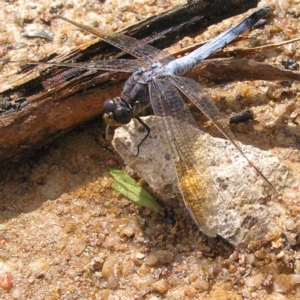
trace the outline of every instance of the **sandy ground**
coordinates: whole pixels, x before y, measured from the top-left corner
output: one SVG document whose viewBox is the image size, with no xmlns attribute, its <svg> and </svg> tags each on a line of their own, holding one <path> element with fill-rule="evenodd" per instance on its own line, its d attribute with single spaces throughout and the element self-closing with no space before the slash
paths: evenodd
<svg viewBox="0 0 300 300">
<path fill-rule="evenodd" d="M 182 203 L 175 201 L 163 216 L 138 207 L 109 188 L 111 180 L 108 174 L 109 166 L 114 165 L 120 168 L 125 167 L 117 154 L 104 150 L 94 140 L 103 130 L 105 126 L 100 118 L 83 125 L 18 161 L 2 165 L 0 171 L 0 288 L 0 299 L 246 299 L 300 299 L 300 281 L 299 222 L 286 222 L 286 230 L 296 241 L 291 247 L 283 237 L 272 242 L 261 243 L 261 247 L 245 253 L 236 251 L 222 239 L 210 239 L 201 234 L 187 214 Z M 248 125 L 237 125 L 236 132 L 239 140 L 267 149 L 286 162 L 295 174 L 299 174 L 299 156 L 296 136 L 287 136 L 282 128 L 288 124 L 295 134 L 300 122 L 299 96 L 300 88 L 299 83 L 292 83 L 289 88 L 277 82 L 241 82 L 215 86 L 209 82 L 208 86 L 220 108 L 227 113 L 253 106 L 257 121 Z M 38 59 L 58 47 L 63 52 L 73 45 L 86 41 L 90 36 L 68 27 L 55 26 L 57 21 L 52 21 L 45 2 L 37 3 L 5 2 L 0 11 L 6 23 L 1 34 L 6 40 L 1 46 L 1 55 L 15 59 Z M 60 2 L 51 2 L 51 9 L 63 10 L 66 17 L 93 21 L 101 11 L 104 23 L 112 24 L 111 11 L 118 15 L 109 29 L 121 28 L 170 7 L 166 1 L 141 1 L 133 10 L 131 1 L 79 2 L 68 1 L 63 7 Z M 297 37 L 299 27 L 300 3 L 295 1 L 268 1 L 275 4 L 274 15 L 266 29 L 251 33 L 256 39 L 269 37 L 271 42 Z M 28 19 L 34 20 L 41 11 L 45 14 L 44 18 L 55 38 L 52 42 L 39 39 L 30 39 L 20 36 L 20 24 Z M 300 61 L 299 43 L 251 57 L 279 65 L 282 58 L 287 56 Z M 299 201 L 290 209 L 294 219 L 299 220 Z M 180 44 L 187 44 L 193 40 L 187 38 Z M 219 27 L 213 26 L 210 32 L 217 32 Z M 232 23 L 227 20 L 220 28 Z M 19 23 L 15 22 L 15 15 L 19 16 Z M 200 40 L 211 34 L 207 32 Z M 242 99 L 236 108 L 238 98 Z M 11 69 L 2 72 L 15 72 Z M 61 47 L 63 40 L 66 48 Z"/>
</svg>

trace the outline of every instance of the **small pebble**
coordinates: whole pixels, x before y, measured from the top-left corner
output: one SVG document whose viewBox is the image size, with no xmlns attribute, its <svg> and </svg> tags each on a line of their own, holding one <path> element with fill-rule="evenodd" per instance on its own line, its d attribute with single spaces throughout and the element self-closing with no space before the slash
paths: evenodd
<svg viewBox="0 0 300 300">
<path fill-rule="evenodd" d="M 262 248 L 254 253 L 256 255 L 254 256 L 260 259 L 265 259 L 267 254 L 266 250 L 263 248 Z"/>
<path fill-rule="evenodd" d="M 235 251 L 231 254 L 230 259 L 230 260 L 234 260 L 232 261 L 238 260 L 239 256 L 239 252 L 237 251 Z"/>
<path fill-rule="evenodd" d="M 149 254 L 145 259 L 145 264 L 150 266 L 157 265 L 161 265 L 169 263 L 174 260 L 174 255 L 172 252 L 165 250 L 159 250 Z"/>
<path fill-rule="evenodd" d="M 138 290 L 146 290 L 155 282 L 152 276 L 148 274 L 149 275 L 139 276 L 139 275 L 133 278 L 132 283 Z"/>
<path fill-rule="evenodd" d="M 31 271 L 31 275 L 37 278 L 40 278 L 44 276 L 47 271 L 49 267 L 49 263 L 42 259 L 36 259 L 28 264 L 28 266 Z"/>
<path fill-rule="evenodd" d="M 167 292 L 168 290 L 168 283 L 166 279 L 161 279 L 161 280 L 154 282 L 152 285 L 155 291 L 160 292 L 158 293 L 163 294 Z"/>
<path fill-rule="evenodd" d="M 145 259 L 145 264 L 151 266 L 155 265 L 158 261 L 158 256 L 153 253 L 149 254 Z"/>
<path fill-rule="evenodd" d="M 143 263 L 139 269 L 138 274 L 143 275 L 147 274 L 149 272 L 149 268 L 144 264 Z"/>
<path fill-rule="evenodd" d="M 75 231 L 76 227 L 76 223 L 75 222 L 71 220 L 67 220 L 63 225 L 63 231 L 66 233 L 70 233 L 74 231 Z"/>
<path fill-rule="evenodd" d="M 199 290 L 203 291 L 207 291 L 208 290 L 210 286 L 209 282 L 208 282 L 200 277 L 198 277 L 196 281 L 193 283 L 193 287 L 194 286 Z"/>
<path fill-rule="evenodd" d="M 289 276 L 291 285 L 295 285 L 300 283 L 300 274 L 289 274 L 291 275 L 287 275 Z"/>
<path fill-rule="evenodd" d="M 275 292 L 284 293 L 290 288 L 291 284 L 291 279 L 288 275 L 284 274 L 279 274 L 275 279 L 274 281 L 273 288 Z"/>
<path fill-rule="evenodd" d="M 108 177 L 104 177 L 101 181 L 101 183 L 100 183 L 102 187 L 106 189 L 110 188 L 111 184 L 113 180 L 112 179 Z"/>
<path fill-rule="evenodd" d="M 35 279 L 33 276 L 30 276 L 27 281 L 29 282 L 27 283 L 34 283 Z"/>
<path fill-rule="evenodd" d="M 146 256 L 142 253 L 136 253 L 135 257 L 138 259 L 142 259 Z"/>
<path fill-rule="evenodd" d="M 262 281 L 263 281 L 264 275 L 265 274 L 259 273 L 256 274 L 252 276 L 247 277 L 243 280 L 245 280 L 245 285 L 249 287 L 258 287 L 260 286 Z"/>
<path fill-rule="evenodd" d="M 12 288 L 13 284 L 13 276 L 10 274 L 9 273 L 2 275 L 0 278 L 0 288 L 5 289 L 3 290 L 8 290 Z"/>
<path fill-rule="evenodd" d="M 266 287 L 267 288 L 271 287 L 271 286 L 273 283 L 273 276 L 269 274 L 269 275 L 266 276 L 262 282 L 262 286 Z"/>
<path fill-rule="evenodd" d="M 119 283 L 120 271 L 118 261 L 115 257 L 108 257 L 104 263 L 102 267 L 102 275 L 107 281 L 107 287 L 110 288 L 114 288 L 118 287 Z"/>
<path fill-rule="evenodd" d="M 197 291 L 197 290 L 194 286 L 190 285 L 188 285 L 187 287 L 186 285 L 185 294 L 189 297 L 194 297 L 196 295 Z"/>
<path fill-rule="evenodd" d="M 93 271 L 100 270 L 103 266 L 103 258 L 101 257 L 94 257 L 89 263 L 87 267 L 89 271 Z"/>
<path fill-rule="evenodd" d="M 256 259 L 254 254 L 252 253 L 248 254 L 247 254 L 245 258 L 246 264 L 247 265 L 252 265 L 254 264 Z"/>
<path fill-rule="evenodd" d="M 222 270 L 222 266 L 220 265 L 214 265 L 213 268 L 213 275 L 216 277 Z"/>
<path fill-rule="evenodd" d="M 237 269 L 236 266 L 231 264 L 229 267 L 229 272 L 231 273 L 235 273 Z"/>
<path fill-rule="evenodd" d="M 287 220 L 285 223 L 285 228 L 290 231 L 291 231 L 296 227 L 296 223 L 292 220 Z"/>
<path fill-rule="evenodd" d="M 129 237 L 133 236 L 135 232 L 134 232 L 133 228 L 129 227 L 125 227 L 122 231 L 122 235 Z"/>
</svg>

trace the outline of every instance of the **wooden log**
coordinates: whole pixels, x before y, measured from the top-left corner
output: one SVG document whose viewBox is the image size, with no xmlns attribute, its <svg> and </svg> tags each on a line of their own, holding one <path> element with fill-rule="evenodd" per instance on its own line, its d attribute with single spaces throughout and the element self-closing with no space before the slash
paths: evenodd
<svg viewBox="0 0 300 300">
<path fill-rule="evenodd" d="M 102 105 L 105 99 L 120 95 L 124 81 L 128 75 L 123 73 L 113 73 L 61 67 L 48 67 L 40 66 L 27 66 L 20 73 L 0 83 L 0 162 L 7 160 L 60 134 L 69 130 L 75 126 L 102 113 Z M 257 5 L 257 1 L 241 0 L 231 0 L 215 1 L 204 0 L 200 1 L 191 1 L 184 5 L 160 15 L 148 19 L 127 29 L 123 32 L 142 40 L 162 49 L 170 45 L 185 35 L 197 33 L 208 26 L 228 17 L 239 14 Z M 53 54 L 49 56 L 56 62 L 68 62 L 73 61 L 80 62 L 94 60 L 100 55 L 105 58 L 121 56 L 119 51 L 101 41 L 95 40 L 90 43 L 81 46 L 67 54 L 61 55 Z"/>
<path fill-rule="evenodd" d="M 239 80 L 239 81 L 250 80 L 284 81 L 294 80 L 295 81 L 300 81 L 300 72 L 288 70 L 281 68 L 262 62 L 258 62 L 244 58 L 240 59 L 230 58 L 218 58 L 216 59 L 208 59 L 201 62 L 191 70 L 187 74 L 187 76 L 196 78 L 200 76 L 207 78 L 215 82 L 229 82 Z"/>
</svg>

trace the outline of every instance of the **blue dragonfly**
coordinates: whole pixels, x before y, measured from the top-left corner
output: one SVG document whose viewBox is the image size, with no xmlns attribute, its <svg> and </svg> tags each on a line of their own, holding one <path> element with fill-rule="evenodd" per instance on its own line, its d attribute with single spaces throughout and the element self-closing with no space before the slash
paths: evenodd
<svg viewBox="0 0 300 300">
<path fill-rule="evenodd" d="M 205 155 L 201 155 L 201 149 L 194 149 L 193 145 L 194 133 L 183 129 L 185 123 L 197 129 L 196 122 L 188 106 L 183 99 L 181 94 L 185 95 L 218 129 L 233 145 L 269 187 L 272 190 L 276 191 L 272 184 L 246 156 L 236 142 L 227 122 L 216 106 L 210 94 L 198 82 L 182 76 L 201 61 L 228 44 L 241 34 L 250 28 L 271 10 L 267 7 L 256 11 L 235 26 L 225 31 L 202 46 L 183 57 L 177 59 L 169 53 L 161 50 L 121 33 L 108 34 L 102 31 L 76 22 L 60 16 L 60 18 L 120 49 L 138 59 L 127 59 L 107 60 L 84 63 L 52 63 L 62 66 L 113 71 L 127 72 L 132 74 L 125 83 L 121 96 L 116 98 L 106 100 L 103 107 L 104 113 L 103 117 L 107 124 L 112 127 L 126 125 L 135 117 L 146 129 L 147 133 L 137 148 L 137 152 L 149 134 L 150 129 L 138 116 L 147 106 L 151 105 L 155 115 L 159 116 L 166 134 L 173 161 L 177 174 L 178 181 L 186 208 L 199 229 L 207 235 L 212 237 L 216 236 L 217 229 L 210 226 L 210 219 L 214 214 L 214 192 L 210 185 L 210 180 L 204 170 L 206 163 Z"/>
</svg>

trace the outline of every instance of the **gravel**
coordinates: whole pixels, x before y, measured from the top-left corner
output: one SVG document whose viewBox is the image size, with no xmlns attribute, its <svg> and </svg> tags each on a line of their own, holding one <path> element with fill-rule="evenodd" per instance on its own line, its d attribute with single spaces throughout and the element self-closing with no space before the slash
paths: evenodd
<svg viewBox="0 0 300 300">
<path fill-rule="evenodd" d="M 285 223 L 286 235 L 271 242 L 263 242 L 250 252 L 235 251 L 229 244 L 220 238 L 212 239 L 205 236 L 195 227 L 182 204 L 175 200 L 166 209 L 164 214 L 156 214 L 146 209 L 140 209 L 109 188 L 109 166 L 125 167 L 117 155 L 102 149 L 95 141 L 95 137 L 105 128 L 100 118 L 82 126 L 46 145 L 19 160 L 2 165 L 0 171 L 0 299 L 153 299 L 280 299 L 300 299 L 300 258 L 299 245 L 300 223 L 294 221 Z M 115 30 L 171 7 L 169 1 L 126 1 L 82 1 L 78 2 L 68 1 L 62 5 L 61 1 L 29 3 L 6 1 L 1 8 L 2 32 L 1 57 L 16 59 L 39 59 L 56 49 L 64 51 L 87 40 L 91 37 L 68 27 L 55 26 L 61 21 L 52 19 L 51 11 L 63 12 L 66 17 L 101 22 L 101 26 L 110 23 L 108 30 Z M 299 155 L 292 138 L 286 136 L 281 128 L 286 125 L 293 129 L 299 125 L 299 94 L 300 88 L 299 83 L 293 82 L 290 88 L 283 87 L 279 82 L 254 82 L 249 90 L 249 81 L 219 86 L 208 83 L 210 90 L 225 112 L 230 113 L 233 109 L 232 99 L 240 96 L 240 107 L 247 107 L 261 99 L 261 105 L 254 108 L 256 121 L 247 135 L 284 161 L 299 174 Z M 259 34 L 269 33 L 270 42 L 297 37 L 299 30 L 299 1 L 269 1 L 274 7 L 274 17 L 269 20 L 266 31 L 250 32 L 259 40 Z M 38 39 L 31 39 L 21 36 L 20 29 L 23 22 L 41 24 L 55 34 L 54 42 Z M 276 50 L 271 50 L 266 54 L 258 54 L 251 57 L 278 64 L 285 55 L 300 61 L 299 46 L 288 45 Z M 290 199 L 290 214 L 299 219 L 299 199 Z M 266 103 L 262 94 L 254 95 L 255 87 L 273 100 Z M 205 34 L 205 38 L 224 26 L 214 26 Z M 4 67 L 2 77 L 16 70 Z M 238 133 L 239 140 L 243 140 L 243 133 Z M 194 41 L 190 38 L 183 43 Z M 113 11 L 118 17 L 112 16 Z"/>
</svg>

